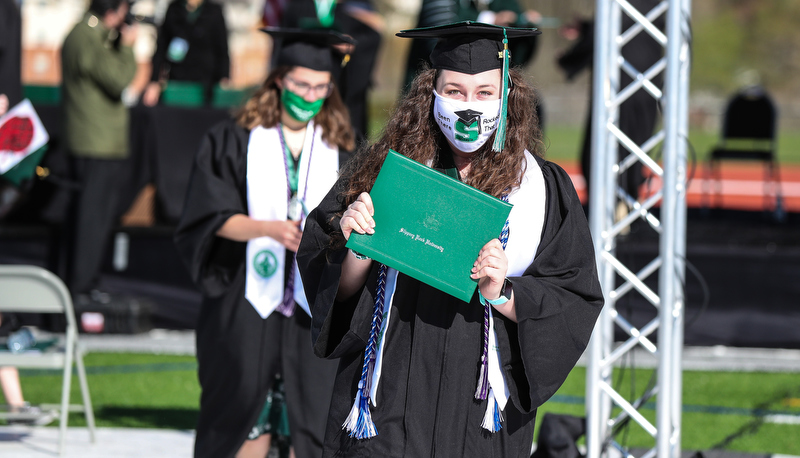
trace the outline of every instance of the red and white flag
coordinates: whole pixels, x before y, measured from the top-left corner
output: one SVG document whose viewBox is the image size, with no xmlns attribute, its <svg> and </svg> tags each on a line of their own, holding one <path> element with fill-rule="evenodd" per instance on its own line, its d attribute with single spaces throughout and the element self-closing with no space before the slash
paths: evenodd
<svg viewBox="0 0 800 458">
<path fill-rule="evenodd" d="M 32 105 L 29 100 L 25 99 L 7 112 L 4 116 L 0 117 L 0 175 L 4 174 L 28 156 L 46 145 L 49 140 L 49 136 Z"/>
</svg>

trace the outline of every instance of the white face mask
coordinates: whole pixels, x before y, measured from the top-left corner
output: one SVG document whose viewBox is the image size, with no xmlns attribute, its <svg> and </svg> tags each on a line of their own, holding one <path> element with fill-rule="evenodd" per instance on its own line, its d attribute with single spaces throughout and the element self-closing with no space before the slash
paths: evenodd
<svg viewBox="0 0 800 458">
<path fill-rule="evenodd" d="M 441 96 L 434 90 L 435 101 L 433 109 L 433 114 L 437 123 L 445 136 L 454 147 L 461 151 L 469 153 L 474 152 L 484 145 L 497 128 L 501 104 L 501 99 L 485 101 L 465 102 L 446 98 Z"/>
</svg>

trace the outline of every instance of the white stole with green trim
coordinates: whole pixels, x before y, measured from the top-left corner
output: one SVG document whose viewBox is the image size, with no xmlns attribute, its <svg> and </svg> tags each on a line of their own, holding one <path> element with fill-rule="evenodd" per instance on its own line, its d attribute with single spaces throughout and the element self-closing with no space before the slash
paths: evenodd
<svg viewBox="0 0 800 458">
<path fill-rule="evenodd" d="M 258 220 L 287 220 L 288 209 L 286 168 L 278 127 L 268 128 L 258 126 L 251 131 L 247 151 L 247 196 L 249 217 Z M 284 246 L 270 237 L 260 237 L 247 242 L 245 296 L 262 318 L 266 319 L 283 300 L 284 290 L 286 251 Z M 330 146 L 322 140 L 322 129 L 310 121 L 307 127 L 305 141 L 299 162 L 298 197 L 303 200 L 309 212 L 320 203 L 337 179 L 339 163 L 338 148 Z M 308 302 L 305 296 L 300 275 L 295 264 L 294 300 L 310 316 Z M 313 154 L 310 150 L 313 143 Z"/>
</svg>

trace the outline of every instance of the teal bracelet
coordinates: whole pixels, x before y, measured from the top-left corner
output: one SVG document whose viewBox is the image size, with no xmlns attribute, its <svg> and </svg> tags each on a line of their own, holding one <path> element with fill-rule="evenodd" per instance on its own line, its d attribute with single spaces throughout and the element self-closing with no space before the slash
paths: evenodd
<svg viewBox="0 0 800 458">
<path fill-rule="evenodd" d="M 363 260 L 371 259 L 367 256 L 350 249 L 350 251 L 356 259 Z"/>
<path fill-rule="evenodd" d="M 500 305 L 504 304 L 510 300 L 506 296 L 501 295 L 496 299 L 493 300 L 485 298 L 481 293 L 478 287 L 479 300 L 482 306 L 488 303 L 494 306 Z"/>
</svg>

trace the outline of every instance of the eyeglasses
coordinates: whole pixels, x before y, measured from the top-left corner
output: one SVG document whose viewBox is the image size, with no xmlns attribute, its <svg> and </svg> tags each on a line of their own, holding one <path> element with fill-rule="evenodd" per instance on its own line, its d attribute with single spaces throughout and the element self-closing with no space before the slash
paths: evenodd
<svg viewBox="0 0 800 458">
<path fill-rule="evenodd" d="M 298 96 L 305 97 L 313 91 L 315 95 L 321 98 L 327 98 L 332 92 L 334 86 L 332 82 L 327 82 L 329 83 L 312 86 L 304 82 L 299 82 L 286 75 L 285 77 L 286 81 L 290 83 L 291 91 L 298 95 Z"/>
</svg>

